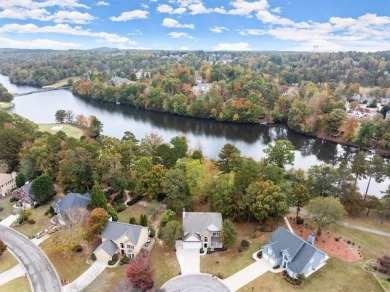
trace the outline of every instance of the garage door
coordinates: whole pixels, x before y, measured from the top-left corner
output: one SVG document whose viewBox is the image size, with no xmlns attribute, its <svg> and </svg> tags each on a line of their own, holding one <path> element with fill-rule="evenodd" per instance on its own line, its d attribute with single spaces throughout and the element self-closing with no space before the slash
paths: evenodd
<svg viewBox="0 0 390 292">
<path fill-rule="evenodd" d="M 201 242 L 183 242 L 183 249 L 200 249 L 201 247 Z"/>
<path fill-rule="evenodd" d="M 275 260 L 271 258 L 266 254 L 263 253 L 263 258 L 266 260 L 273 266 L 275 265 Z"/>
</svg>

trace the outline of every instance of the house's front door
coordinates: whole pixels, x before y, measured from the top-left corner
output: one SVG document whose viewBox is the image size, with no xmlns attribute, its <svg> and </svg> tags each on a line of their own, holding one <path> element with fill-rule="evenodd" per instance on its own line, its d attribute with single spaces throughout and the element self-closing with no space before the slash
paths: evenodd
<svg viewBox="0 0 390 292">
<path fill-rule="evenodd" d="M 283 268 L 286 268 L 287 266 L 287 262 L 285 260 L 283 263 Z"/>
<path fill-rule="evenodd" d="M 206 243 L 204 243 L 204 248 L 207 248 L 208 246 L 208 244 Z"/>
<path fill-rule="evenodd" d="M 125 253 L 123 249 L 121 249 L 121 254 L 124 255 Z"/>
</svg>

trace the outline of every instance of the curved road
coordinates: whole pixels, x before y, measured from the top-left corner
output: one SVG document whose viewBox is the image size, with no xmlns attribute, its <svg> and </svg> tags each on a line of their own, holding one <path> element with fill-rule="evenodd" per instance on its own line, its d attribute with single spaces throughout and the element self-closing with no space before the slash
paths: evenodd
<svg viewBox="0 0 390 292">
<path fill-rule="evenodd" d="M 6 243 L 8 247 L 19 259 L 28 273 L 31 280 L 34 292 L 61 292 L 62 288 L 56 271 L 44 253 L 28 239 L 13 229 L 0 225 L 0 238 Z"/>
</svg>

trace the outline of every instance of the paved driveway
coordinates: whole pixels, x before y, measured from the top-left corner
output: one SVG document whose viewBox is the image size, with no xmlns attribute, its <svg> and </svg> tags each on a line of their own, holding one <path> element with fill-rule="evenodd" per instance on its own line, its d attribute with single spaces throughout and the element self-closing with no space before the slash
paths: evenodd
<svg viewBox="0 0 390 292">
<path fill-rule="evenodd" d="M 200 251 L 197 249 L 183 249 L 182 245 L 182 241 L 177 241 L 176 246 L 176 255 L 181 268 L 181 275 L 195 274 L 200 273 Z"/>
<path fill-rule="evenodd" d="M 0 225 L 0 238 L 6 243 L 8 247 L 18 258 L 26 270 L 31 280 L 34 292 L 58 292 L 62 291 L 57 272 L 51 264 L 49 260 L 39 247 L 36 246 L 24 236 L 10 228 Z"/>
<path fill-rule="evenodd" d="M 178 291 L 183 292 L 230 292 L 229 288 L 225 286 L 221 280 L 208 274 L 196 274 L 194 275 L 182 275 L 174 278 L 165 283 L 162 287 L 165 291 L 170 292 L 174 292 Z"/>
<path fill-rule="evenodd" d="M 7 227 L 11 226 L 13 222 L 15 222 L 18 217 L 18 215 L 11 215 L 4 219 L 5 220 L 0 221 L 0 225 L 7 226 Z"/>
<path fill-rule="evenodd" d="M 236 291 L 260 276 L 272 268 L 271 264 L 264 259 L 260 259 L 233 275 L 221 281 L 232 291 Z"/>
</svg>

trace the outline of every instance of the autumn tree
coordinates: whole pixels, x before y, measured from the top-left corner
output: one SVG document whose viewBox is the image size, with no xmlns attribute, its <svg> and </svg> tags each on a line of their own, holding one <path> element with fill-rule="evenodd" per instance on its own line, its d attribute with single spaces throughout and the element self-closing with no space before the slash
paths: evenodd
<svg viewBox="0 0 390 292">
<path fill-rule="evenodd" d="M 308 191 L 304 185 L 297 185 L 292 187 L 291 193 L 289 198 L 290 200 L 291 205 L 296 207 L 297 209 L 296 218 L 297 216 L 298 219 L 301 208 L 308 204 L 310 197 Z"/>
<path fill-rule="evenodd" d="M 86 227 L 85 236 L 88 241 L 92 241 L 99 235 L 100 235 L 107 223 L 109 218 L 109 216 L 106 210 L 102 208 L 96 208 L 94 209 L 93 209 L 88 218 L 86 222 Z"/>
<path fill-rule="evenodd" d="M 227 219 L 223 221 L 223 223 L 221 237 L 221 243 L 222 241 L 224 247 L 227 248 L 233 247 L 235 244 L 237 240 L 237 233 L 235 224 L 228 219 Z"/>
<path fill-rule="evenodd" d="M 266 153 L 268 163 L 273 163 L 282 168 L 284 168 L 285 165 L 294 163 L 295 156 L 294 153 L 294 147 L 292 143 L 290 141 L 286 140 L 278 140 L 273 145 L 271 144 L 270 143 L 266 149 L 264 149 L 264 153 Z"/>
<path fill-rule="evenodd" d="M 151 259 L 149 253 L 144 251 L 139 252 L 130 262 L 126 273 L 127 277 L 134 288 L 139 289 L 139 291 L 146 291 L 152 288 L 154 284 L 153 279 L 154 272 L 152 266 Z"/>
<path fill-rule="evenodd" d="M 366 178 L 368 167 L 368 163 L 366 159 L 367 156 L 366 155 L 363 151 L 359 151 L 358 153 L 354 155 L 351 165 L 351 170 L 355 175 L 355 187 L 357 183 L 358 178 L 359 179 Z"/>
<path fill-rule="evenodd" d="M 324 132 L 329 134 L 332 133 L 337 133 L 340 127 L 345 121 L 347 117 L 347 114 L 345 110 L 339 109 L 335 109 L 330 113 L 328 114 L 324 114 L 322 118 Z"/>
<path fill-rule="evenodd" d="M 184 170 L 178 169 L 171 169 L 167 172 L 162 184 L 163 190 L 166 195 L 166 201 L 169 208 L 177 212 L 184 208 L 191 209 L 193 204 L 193 200 L 190 195 L 186 178 Z"/>
<path fill-rule="evenodd" d="M 322 230 L 332 225 L 341 223 L 347 213 L 343 206 L 338 198 L 330 197 L 318 197 L 311 200 L 306 208 L 308 213 L 307 220 L 317 227 L 317 236 L 321 235 Z"/>
<path fill-rule="evenodd" d="M 95 181 L 95 182 L 92 189 L 90 194 L 91 196 L 91 201 L 90 205 L 92 209 L 99 208 L 107 209 L 107 200 L 103 191 L 99 183 Z"/>
<path fill-rule="evenodd" d="M 283 215 L 287 213 L 288 209 L 287 196 L 283 194 L 279 186 L 275 185 L 272 181 L 264 181 L 262 182 L 256 182 L 258 189 L 256 196 L 256 201 L 251 207 L 251 211 L 257 219 L 261 222 L 268 217 L 276 218 Z"/>
<path fill-rule="evenodd" d="M 96 117 L 92 115 L 91 115 L 89 119 L 89 131 L 90 137 L 95 138 L 99 137 L 103 129 L 103 125 L 101 121 Z"/>
<path fill-rule="evenodd" d="M 152 166 L 151 170 L 142 176 L 138 182 L 136 190 L 144 196 L 149 200 L 155 200 L 159 198 L 159 197 L 163 195 L 163 188 L 162 184 L 164 180 L 165 174 L 165 170 L 162 165 L 158 164 Z"/>
<path fill-rule="evenodd" d="M 173 211 L 169 209 L 166 209 L 162 214 L 160 220 L 160 228 L 164 227 L 167 223 L 176 219 L 176 213 Z"/>
<path fill-rule="evenodd" d="M 32 183 L 31 188 L 34 194 L 36 202 L 40 204 L 41 204 L 48 201 L 52 198 L 53 198 L 56 193 L 53 182 L 52 181 L 48 174 L 43 174 L 35 179 Z"/>
<path fill-rule="evenodd" d="M 239 203 L 234 201 L 234 172 L 227 174 L 221 174 L 215 179 L 212 182 L 209 195 L 210 209 L 213 211 L 222 213 L 223 217 L 230 217 L 238 214 L 234 214 L 234 205 Z"/>
</svg>

